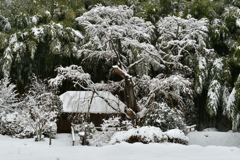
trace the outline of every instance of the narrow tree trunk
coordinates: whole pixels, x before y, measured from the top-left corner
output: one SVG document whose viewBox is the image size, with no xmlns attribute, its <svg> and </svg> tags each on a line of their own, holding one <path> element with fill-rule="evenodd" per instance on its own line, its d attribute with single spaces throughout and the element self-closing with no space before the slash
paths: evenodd
<svg viewBox="0 0 240 160">
<path fill-rule="evenodd" d="M 86 115 L 85 122 L 89 122 L 90 109 L 91 107 L 92 101 L 94 97 L 95 91 L 93 91 L 92 95 L 88 109 L 88 111 Z"/>
<path fill-rule="evenodd" d="M 135 113 L 139 112 L 140 110 L 137 104 L 136 99 L 134 92 L 133 85 L 130 79 L 126 78 L 125 79 L 125 86 L 124 90 L 126 98 L 125 100 L 126 102 L 127 107 L 132 109 Z"/>
</svg>

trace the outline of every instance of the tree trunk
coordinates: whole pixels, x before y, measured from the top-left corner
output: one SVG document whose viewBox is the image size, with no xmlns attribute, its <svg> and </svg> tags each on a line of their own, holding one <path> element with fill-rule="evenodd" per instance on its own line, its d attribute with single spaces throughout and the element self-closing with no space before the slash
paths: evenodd
<svg viewBox="0 0 240 160">
<path fill-rule="evenodd" d="M 125 79 L 125 83 L 124 94 L 125 100 L 127 107 L 132 109 L 136 113 L 140 111 L 140 109 L 138 105 L 137 106 L 136 98 L 134 92 L 134 85 L 131 78 L 125 74 L 122 70 L 116 67 L 117 68 L 113 68 L 115 73 L 119 74 L 119 75 Z"/>
<path fill-rule="evenodd" d="M 130 108 L 136 113 L 140 111 L 140 109 L 137 104 L 136 99 L 134 92 L 133 85 L 131 81 L 131 79 L 125 78 L 125 86 L 124 91 L 125 95 L 125 99 L 127 107 Z"/>
<path fill-rule="evenodd" d="M 135 125 L 135 120 L 137 119 L 136 114 L 136 113 L 140 111 L 140 109 L 138 105 L 137 104 L 136 97 L 134 93 L 134 84 L 130 75 L 128 75 L 125 67 L 121 61 L 122 50 L 121 41 L 122 40 L 118 39 L 116 41 L 118 48 L 117 46 L 117 50 L 116 50 L 113 45 L 113 49 L 117 56 L 117 67 L 113 67 L 114 72 L 121 76 L 121 77 L 125 79 L 124 96 L 125 101 L 127 108 L 126 112 L 131 118 L 133 125 Z M 113 43 L 112 40 L 111 42 Z"/>
</svg>

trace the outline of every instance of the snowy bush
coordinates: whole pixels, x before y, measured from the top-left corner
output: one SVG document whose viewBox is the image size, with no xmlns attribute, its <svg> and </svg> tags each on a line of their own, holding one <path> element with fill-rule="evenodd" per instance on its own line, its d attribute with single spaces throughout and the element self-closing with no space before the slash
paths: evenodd
<svg viewBox="0 0 240 160">
<path fill-rule="evenodd" d="M 168 130 L 177 128 L 181 130 L 184 130 L 186 125 L 185 125 L 184 121 L 181 117 L 181 113 L 177 109 L 175 110 L 171 108 L 165 103 L 153 103 L 148 109 L 148 110 L 145 116 L 142 121 L 144 126 L 153 126 L 161 128 L 161 130 L 166 131 Z"/>
<path fill-rule="evenodd" d="M 19 111 L 15 111 L 15 112 L 7 114 L 1 119 L 3 123 L 2 122 L 1 130 L 0 130 L 2 134 L 5 134 L 13 136 L 19 138 L 29 138 L 34 136 L 34 130 L 26 124 L 27 117 L 23 114 L 24 110 L 23 112 Z"/>
<path fill-rule="evenodd" d="M 160 128 L 156 127 L 148 126 L 143 126 L 145 127 L 138 128 L 134 128 L 127 131 L 116 132 L 112 137 L 110 142 L 108 143 L 110 144 L 114 144 L 124 142 L 132 143 L 139 142 L 146 144 L 151 143 L 158 143 L 167 142 L 184 144 L 188 144 L 188 139 L 181 130 L 177 129 L 170 130 L 166 132 L 162 132 Z"/>
<path fill-rule="evenodd" d="M 185 136 L 185 135 L 181 130 L 177 129 L 173 129 L 171 130 L 170 130 L 166 132 L 165 133 L 168 138 L 168 142 L 175 143 L 183 144 L 187 145 L 189 140 L 187 136 Z"/>
<path fill-rule="evenodd" d="M 123 121 L 121 123 L 121 130 L 128 130 L 133 128 L 133 125 L 131 121 L 127 120 Z"/>
<path fill-rule="evenodd" d="M 59 113 L 59 106 L 57 105 L 61 105 L 60 103 L 56 103 L 56 101 L 54 101 L 55 97 L 56 96 L 51 93 L 45 93 L 36 97 L 27 97 L 30 99 L 27 99 L 27 106 L 28 112 L 25 112 L 26 120 L 26 125 L 33 129 L 34 129 L 35 133 L 39 140 L 43 139 L 41 138 L 42 134 L 46 134 L 49 133 L 50 127 L 51 126 L 56 126 L 56 120 L 57 116 Z M 55 131 L 56 133 L 56 128 Z"/>
<path fill-rule="evenodd" d="M 16 110 L 19 104 L 17 97 L 18 95 L 15 90 L 16 86 L 15 85 L 10 83 L 10 79 L 6 77 L 1 80 L 0 81 L 0 133 L 3 134 L 8 134 L 12 135 L 12 134 L 16 128 L 15 126 L 11 124 L 14 119 L 15 116 L 16 118 Z"/>
<path fill-rule="evenodd" d="M 120 121 L 120 117 L 113 117 L 106 120 L 104 118 L 103 122 L 104 121 L 102 125 L 101 123 L 101 131 L 97 131 L 93 134 L 93 138 L 89 141 L 91 145 L 101 146 L 107 144 L 108 144 L 112 137 L 115 133 L 120 131 L 132 129 L 133 127 L 131 122 L 127 120 L 123 121 Z"/>
<path fill-rule="evenodd" d="M 110 142 L 109 143 L 109 144 L 113 144 L 122 142 L 126 141 L 125 142 L 133 143 L 137 142 L 148 143 L 152 143 L 156 142 L 158 143 L 163 142 L 167 140 L 167 136 L 162 132 L 160 128 L 148 126 L 144 126 L 146 127 L 136 128 L 134 128 L 127 131 L 116 132 L 112 137 Z"/>
<path fill-rule="evenodd" d="M 101 125 L 101 129 L 102 131 L 95 135 L 91 143 L 95 144 L 99 146 L 101 146 L 102 143 L 108 143 L 111 139 L 114 133 L 121 130 L 120 125 L 120 117 L 116 117 L 114 118 L 110 118 L 106 120 L 104 119 L 102 124 Z"/>
<path fill-rule="evenodd" d="M 20 124 L 25 127 L 23 128 L 28 128 L 31 130 L 33 130 L 37 140 L 41 140 L 43 135 L 44 134 L 48 136 L 50 132 L 50 128 L 52 128 L 52 135 L 56 134 L 56 124 L 57 116 L 61 114 L 62 108 L 62 103 L 59 97 L 50 92 L 47 91 L 47 88 L 43 81 L 39 80 L 35 75 L 31 79 L 31 84 L 29 88 L 29 90 L 24 100 L 23 108 L 20 114 L 21 118 L 19 118 L 19 124 Z"/>
<path fill-rule="evenodd" d="M 1 127 L 0 131 L 2 134 L 13 135 L 21 133 L 23 130 L 23 126 L 22 128 L 18 121 L 18 117 L 19 113 L 18 112 L 15 112 L 7 114 L 2 117 L 1 118 Z"/>
<path fill-rule="evenodd" d="M 102 125 L 101 123 L 102 135 L 103 140 L 102 138 L 102 140 L 106 142 L 109 142 L 112 136 L 116 131 L 120 131 L 120 117 L 116 117 L 114 118 L 110 118 L 107 120 L 104 119 L 103 121 L 104 121 Z"/>
<path fill-rule="evenodd" d="M 85 145 L 89 145 L 90 143 L 90 141 L 93 137 L 93 135 L 96 131 L 95 126 L 92 122 L 90 123 L 84 122 L 81 124 L 73 124 L 74 130 L 76 133 L 77 131 L 80 138 L 80 144 Z"/>
</svg>

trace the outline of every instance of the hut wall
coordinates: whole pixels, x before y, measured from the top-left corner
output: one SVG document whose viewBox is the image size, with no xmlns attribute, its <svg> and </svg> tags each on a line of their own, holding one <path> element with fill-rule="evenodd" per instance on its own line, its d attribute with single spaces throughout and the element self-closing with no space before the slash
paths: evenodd
<svg viewBox="0 0 240 160">
<path fill-rule="evenodd" d="M 59 119 L 58 118 L 57 125 L 57 132 L 60 133 L 71 133 L 71 124 L 73 121 L 73 119 L 69 118 L 69 115 L 71 115 L 70 117 L 75 117 L 71 114 L 75 114 L 73 113 L 63 113 Z M 103 124 L 103 119 L 109 119 L 111 117 L 117 117 L 117 114 L 92 114 L 91 112 L 90 117 L 90 122 L 92 122 L 95 126 L 96 127 L 101 127 L 102 122 Z M 121 115 L 121 118 L 123 119 L 126 117 L 123 115 Z"/>
</svg>

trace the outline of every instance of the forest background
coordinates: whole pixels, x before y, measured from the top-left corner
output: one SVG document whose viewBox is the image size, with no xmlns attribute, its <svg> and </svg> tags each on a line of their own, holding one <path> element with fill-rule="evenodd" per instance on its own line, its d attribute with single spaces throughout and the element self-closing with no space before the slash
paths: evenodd
<svg viewBox="0 0 240 160">
<path fill-rule="evenodd" d="M 28 88 L 33 85 L 34 74 L 41 80 L 46 80 L 46 84 L 53 78 L 57 76 L 62 68 L 75 70 L 86 75 L 92 83 L 81 84 L 86 87 L 93 84 L 96 90 L 107 90 L 118 96 L 126 104 L 127 98 L 125 90 L 126 82 L 122 79 L 126 75 L 130 77 L 133 84 L 134 93 L 138 107 L 134 111 L 141 111 L 146 107 L 144 124 L 157 126 L 158 122 L 154 122 L 154 115 L 160 115 L 164 109 L 166 113 L 178 113 L 187 125 L 197 124 L 197 129 L 201 130 L 208 127 L 215 127 L 221 130 L 239 130 L 240 114 L 240 38 L 240 2 L 236 0 L 105 0 L 19 0 L 6 1 L 0 0 L 0 73 L 1 85 L 10 86 L 10 83 L 17 87 L 11 90 L 19 97 L 29 97 L 29 92 L 34 91 Z M 69 90 L 80 90 L 73 82 L 65 79 L 59 89 L 59 95 Z M 123 75 L 117 73 L 115 65 L 124 66 L 120 71 L 126 70 Z M 43 88 L 41 93 L 49 89 Z M 0 94 L 4 94 L 3 89 Z M 5 78 L 9 78 L 9 82 Z"/>
</svg>

